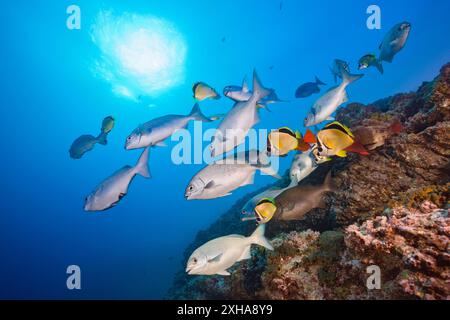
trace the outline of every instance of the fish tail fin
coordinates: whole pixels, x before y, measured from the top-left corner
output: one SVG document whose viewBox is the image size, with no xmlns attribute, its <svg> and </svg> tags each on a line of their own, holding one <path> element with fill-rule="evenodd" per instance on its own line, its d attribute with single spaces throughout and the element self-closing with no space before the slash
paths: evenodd
<svg viewBox="0 0 450 320">
<path fill-rule="evenodd" d="M 151 176 L 148 164 L 149 157 L 150 147 L 146 147 L 142 153 L 135 167 L 135 172 L 140 175 L 146 178 L 151 178 Z"/>
<path fill-rule="evenodd" d="M 251 99 L 255 100 L 253 101 L 258 101 L 268 96 L 272 93 L 272 90 L 270 90 L 266 88 L 264 88 L 260 81 L 260 80 L 256 72 L 256 70 L 254 70 L 253 75 L 253 93 Z"/>
<path fill-rule="evenodd" d="M 354 143 L 345 149 L 345 151 L 356 153 L 366 156 L 369 155 L 369 154 L 365 147 L 359 142 L 355 140 L 354 139 Z"/>
<path fill-rule="evenodd" d="M 304 142 L 312 144 L 317 143 L 317 140 L 315 136 L 311 130 L 309 129 L 307 129 L 303 138 L 303 140 Z"/>
<path fill-rule="evenodd" d="M 108 135 L 107 133 L 102 131 L 97 137 L 97 139 L 96 137 L 98 143 L 102 145 L 106 145 L 107 143 L 107 135 Z"/>
<path fill-rule="evenodd" d="M 390 128 L 389 128 L 392 133 L 397 134 L 404 130 L 404 127 L 401 122 L 397 119 L 390 125 Z"/>
<path fill-rule="evenodd" d="M 196 120 L 204 122 L 211 122 L 212 120 L 204 115 L 201 111 L 198 103 L 196 103 L 193 107 L 189 115 L 189 117 L 191 117 L 195 120 Z"/>
<path fill-rule="evenodd" d="M 279 98 L 274 90 L 272 90 L 272 91 L 266 99 L 271 102 L 274 103 L 279 103 L 288 102 L 287 100 L 283 100 Z"/>
<path fill-rule="evenodd" d="M 382 63 L 382 61 L 378 59 L 376 59 L 374 65 L 381 74 L 385 73 L 384 72 L 384 69 Z"/>
<path fill-rule="evenodd" d="M 342 75 L 343 83 L 347 85 L 357 80 L 358 80 L 364 76 L 363 74 L 351 74 L 347 71 L 344 68 L 342 71 Z"/>
<path fill-rule="evenodd" d="M 317 85 L 327 85 L 325 83 L 320 80 L 316 75 L 315 77 L 315 81 Z"/>
<path fill-rule="evenodd" d="M 273 246 L 272 245 L 268 239 L 264 236 L 265 230 L 265 224 L 260 224 L 249 238 L 250 242 L 250 244 L 256 244 L 264 247 L 268 249 L 269 250 L 274 250 Z"/>
<path fill-rule="evenodd" d="M 279 180 L 283 178 L 270 166 L 261 166 L 263 167 L 259 167 L 260 171 L 267 175 L 269 175 Z"/>
<path fill-rule="evenodd" d="M 329 192 L 333 192 L 337 191 L 337 188 L 332 178 L 331 173 L 331 169 L 327 174 L 324 181 L 323 185 L 324 191 Z"/>
</svg>

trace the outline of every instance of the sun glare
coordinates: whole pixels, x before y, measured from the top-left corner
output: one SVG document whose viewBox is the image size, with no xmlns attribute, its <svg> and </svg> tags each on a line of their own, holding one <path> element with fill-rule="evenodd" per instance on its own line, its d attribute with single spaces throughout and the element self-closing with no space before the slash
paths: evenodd
<svg viewBox="0 0 450 320">
<path fill-rule="evenodd" d="M 126 13 L 116 17 L 111 11 L 100 11 L 92 28 L 91 35 L 93 41 L 100 50 L 100 56 L 95 62 L 93 69 L 94 73 L 110 83 L 114 94 L 134 100 L 141 96 L 157 96 L 173 87 L 183 83 L 185 74 L 186 44 L 183 37 L 169 21 L 159 18 Z"/>
</svg>

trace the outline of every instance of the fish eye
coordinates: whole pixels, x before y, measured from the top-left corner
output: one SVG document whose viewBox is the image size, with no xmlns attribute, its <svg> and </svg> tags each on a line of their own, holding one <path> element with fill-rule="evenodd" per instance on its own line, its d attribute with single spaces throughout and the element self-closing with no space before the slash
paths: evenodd
<svg viewBox="0 0 450 320">
<path fill-rule="evenodd" d="M 195 257 L 193 260 L 194 265 L 196 262 L 197 264 L 197 259 Z"/>
<path fill-rule="evenodd" d="M 127 140 L 131 140 L 131 136 L 129 136 L 128 135 Z"/>
<path fill-rule="evenodd" d="M 189 190 L 193 190 L 193 186 L 191 185 L 189 188 Z"/>
</svg>

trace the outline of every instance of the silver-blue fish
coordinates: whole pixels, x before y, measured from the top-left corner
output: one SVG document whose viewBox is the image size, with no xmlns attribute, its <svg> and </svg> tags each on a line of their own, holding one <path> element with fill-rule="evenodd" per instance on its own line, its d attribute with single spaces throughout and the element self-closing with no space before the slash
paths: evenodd
<svg viewBox="0 0 450 320">
<path fill-rule="evenodd" d="M 127 194 L 129 186 L 134 177 L 138 174 L 146 178 L 150 178 L 150 172 L 148 167 L 149 147 L 147 147 L 141 155 L 137 163 L 134 167 L 129 166 L 125 166 L 113 174 L 96 187 L 92 193 L 86 197 L 84 209 L 86 211 L 100 211 L 108 209 L 115 205 Z"/>
<path fill-rule="evenodd" d="M 202 114 L 198 104 L 195 104 L 191 112 L 187 116 L 179 115 L 166 115 L 149 121 L 141 125 L 137 128 L 126 138 L 125 147 L 128 150 L 147 147 L 147 146 L 164 145 L 163 141 L 169 137 L 175 132 L 180 129 L 186 128 L 189 122 L 196 120 L 204 122 L 208 122 L 212 121 L 211 119 Z"/>
</svg>

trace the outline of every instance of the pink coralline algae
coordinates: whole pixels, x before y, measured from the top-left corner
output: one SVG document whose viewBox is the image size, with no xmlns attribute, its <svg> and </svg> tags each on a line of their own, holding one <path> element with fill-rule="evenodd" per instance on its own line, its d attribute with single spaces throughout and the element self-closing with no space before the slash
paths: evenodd
<svg viewBox="0 0 450 320">
<path fill-rule="evenodd" d="M 379 263 L 382 269 L 385 262 L 386 255 L 390 255 L 390 259 L 400 259 L 403 267 L 395 278 L 396 281 L 406 293 L 424 299 L 450 299 L 450 219 L 449 215 L 450 209 L 439 209 L 432 202 L 426 201 L 417 209 L 409 209 L 402 207 L 393 209 L 390 217 L 380 216 L 366 221 L 361 225 L 352 225 L 347 227 L 345 239 L 346 246 L 375 264 Z"/>
</svg>

